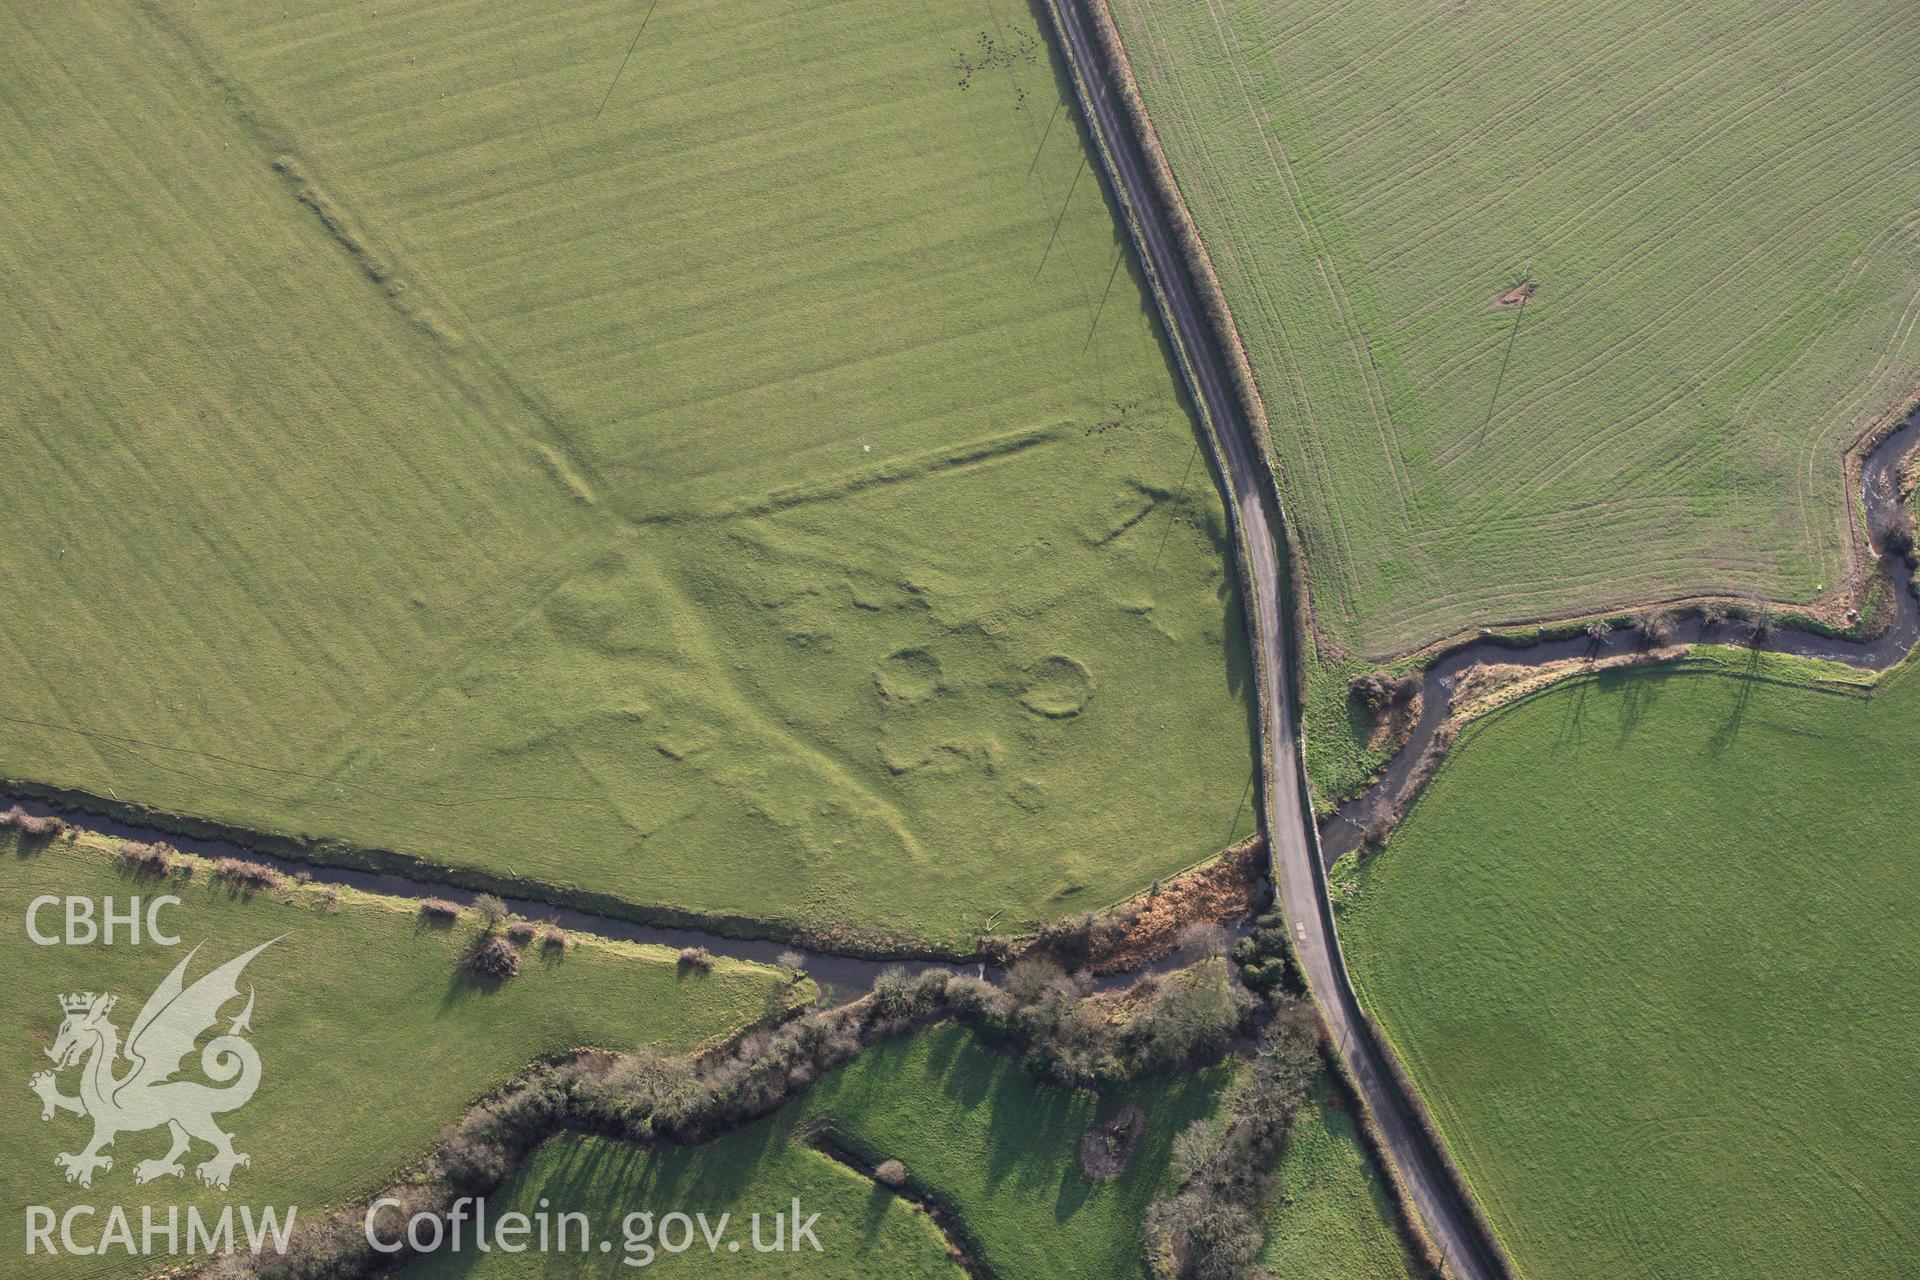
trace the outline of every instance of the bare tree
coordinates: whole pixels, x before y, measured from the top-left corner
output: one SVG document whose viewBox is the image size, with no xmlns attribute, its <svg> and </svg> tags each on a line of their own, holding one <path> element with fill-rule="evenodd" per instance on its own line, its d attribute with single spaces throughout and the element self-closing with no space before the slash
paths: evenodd
<svg viewBox="0 0 1920 1280">
<path fill-rule="evenodd" d="M 1188 923 L 1180 932 L 1178 942 L 1181 952 L 1192 960 L 1223 956 L 1229 950 L 1230 940 L 1226 929 L 1216 922 L 1204 920 Z"/>
</svg>

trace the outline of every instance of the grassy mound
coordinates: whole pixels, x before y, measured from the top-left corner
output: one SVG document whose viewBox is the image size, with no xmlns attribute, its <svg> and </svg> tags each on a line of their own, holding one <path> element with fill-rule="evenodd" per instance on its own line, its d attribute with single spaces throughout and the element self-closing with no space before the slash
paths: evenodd
<svg viewBox="0 0 1920 1280">
<path fill-rule="evenodd" d="M 0 940 L 11 979 L 0 990 L 0 1023 L 18 1030 L 0 1049 L 0 1071 L 19 1091 L 1 1134 L 0 1198 L 13 1205 L 124 1204 L 138 1225 L 138 1206 L 196 1205 L 216 1216 L 224 1204 L 296 1206 L 305 1218 L 378 1189 L 398 1170 L 427 1151 L 444 1126 L 539 1055 L 590 1045 L 624 1049 L 650 1043 L 681 1052 L 765 1015 L 801 993 L 772 970 L 725 960 L 698 977 L 678 971 L 671 952 L 574 936 L 564 952 L 529 946 L 517 976 L 501 984 L 470 978 L 460 965 L 478 927 L 470 911 L 451 924 L 423 917 L 415 903 L 308 885 L 244 893 L 195 862 L 191 876 L 135 877 L 115 862 L 103 840 L 28 842 L 0 835 L 0 916 L 12 923 Z M 252 1163 L 236 1171 L 228 1192 L 203 1190 L 191 1167 L 212 1152 L 196 1144 L 183 1177 L 135 1185 L 135 1165 L 166 1154 L 167 1131 L 123 1132 L 109 1152 L 115 1163 L 86 1189 L 66 1184 L 52 1157 L 81 1150 L 92 1130 L 86 1119 L 62 1112 L 44 1124 L 24 1082 L 51 1065 L 45 1055 L 63 1020 L 59 996 L 84 991 L 115 993 L 114 1021 L 124 1036 L 147 997 L 196 944 L 188 982 L 261 942 L 280 937 L 246 969 L 241 989 L 256 992 L 251 1038 L 263 1063 L 258 1091 L 247 1105 L 220 1118 Z M 42 895 L 128 898 L 166 893 L 184 900 L 160 916 L 182 945 L 37 946 L 23 925 L 29 902 Z M 151 1259 L 33 1257 L 33 1275 L 62 1276 L 146 1274 Z M 57 907 L 39 914 L 41 932 L 59 931 Z M 75 1070 L 59 1076 L 62 1093 L 76 1092 Z M 240 1008 L 235 1002 L 218 1023 L 223 1031 Z M 195 1057 L 182 1078 L 199 1079 Z"/>
<path fill-rule="evenodd" d="M 1910 1065 L 1920 1048 L 1920 1004 L 1911 941 L 1920 925 L 1920 879 L 1914 875 L 1911 761 L 1920 745 L 1920 678 L 1910 666 L 1893 672 L 1870 699 L 1809 688 L 1794 661 L 1730 653 L 1712 670 L 1653 671 L 1585 680 L 1519 701 L 1470 727 L 1383 854 L 1364 866 L 1343 926 L 1351 966 L 1521 1270 L 1526 1276 L 1889 1276 L 1920 1267 L 1907 1207 L 1920 1176 Z"/>
<path fill-rule="evenodd" d="M 1169 366 L 1031 9 L 977 4 L 673 4 L 651 14 L 607 0 L 536 12 L 464 0 L 445 5 L 71 6 L 0 16 L 0 152 L 18 178 L 0 215 L 0 428 L 12 535 L 0 542 L 0 579 L 30 585 L 37 623 L 9 630 L 0 705 L 0 774 L 659 907 L 947 944 L 1116 900 L 1219 849 L 1250 760 L 1243 626 L 1225 567 L 1224 512 Z"/>
</svg>

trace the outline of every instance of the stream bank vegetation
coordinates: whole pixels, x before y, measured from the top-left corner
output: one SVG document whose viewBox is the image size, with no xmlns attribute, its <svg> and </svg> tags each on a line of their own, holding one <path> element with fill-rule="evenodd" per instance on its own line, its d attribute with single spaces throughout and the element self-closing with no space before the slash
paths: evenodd
<svg viewBox="0 0 1920 1280">
<path fill-rule="evenodd" d="M 416 1214 L 446 1214 L 461 1196 L 499 1193 L 511 1202 L 584 1132 L 640 1147 L 669 1162 L 699 1161 L 754 1125 L 790 1129 L 805 1116 L 807 1141 L 848 1152 L 879 1181 L 928 1197 L 964 1231 L 964 1253 L 999 1277 L 1151 1275 L 1229 1280 L 1252 1274 L 1289 1122 L 1323 1070 L 1318 1022 L 1308 1006 L 1285 989 L 1284 928 L 1267 916 L 1258 931 L 1230 947 L 1218 927 L 1192 931 L 1193 964 L 1115 992 L 1090 992 L 1051 960 L 1037 955 L 1015 962 L 1002 986 L 961 974 L 888 970 L 862 999 L 836 1008 L 815 1007 L 690 1056 L 651 1050 L 579 1054 L 537 1064 L 446 1132 L 432 1155 L 389 1189 L 382 1234 Z M 903 1088 L 889 1059 L 921 1062 L 929 1045 L 998 1081 L 989 1092 L 993 1111 L 1034 1108 L 1037 1121 L 1016 1145 L 996 1153 L 1028 1177 L 1080 1179 L 1110 1189 L 1031 1240 L 1009 1230 L 1023 1211 L 974 1182 L 982 1149 L 929 1148 L 925 1108 L 904 1126 L 884 1121 L 892 1107 L 871 1090 Z M 325 1280 L 357 1274 L 370 1261 L 359 1209 L 302 1225 L 292 1255 L 276 1260 L 229 1259 L 214 1274 L 222 1280 Z M 1081 1164 L 1089 1142 L 1110 1156 L 1122 1144 L 1124 1155 L 1095 1170 Z M 952 1099 L 936 1104 L 947 1124 L 987 1123 L 951 1113 Z M 429 1258 L 421 1275 L 454 1274 L 451 1260 Z M 564 1130 L 558 1155 L 536 1155 Z M 1246 1060 L 1225 1051 L 1249 1036 Z"/>
</svg>

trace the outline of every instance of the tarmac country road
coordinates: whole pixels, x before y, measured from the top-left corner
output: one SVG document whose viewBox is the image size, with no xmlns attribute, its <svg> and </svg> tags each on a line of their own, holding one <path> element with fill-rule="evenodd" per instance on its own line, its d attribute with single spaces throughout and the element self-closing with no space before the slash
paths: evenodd
<svg viewBox="0 0 1920 1280">
<path fill-rule="evenodd" d="M 1414 1123 L 1365 1024 L 1345 971 L 1302 785 L 1298 736 L 1290 702 L 1284 609 L 1275 534 L 1279 515 L 1222 358 L 1162 208 L 1092 32 L 1085 0 L 1051 0 L 1064 52 L 1075 73 L 1090 127 L 1101 137 L 1109 179 L 1131 207 L 1134 239 L 1156 284 L 1163 311 L 1187 360 L 1189 375 L 1226 465 L 1257 622 L 1253 637 L 1268 759 L 1264 762 L 1266 815 L 1276 885 L 1305 976 L 1328 1024 L 1328 1028 L 1406 1189 L 1452 1273 L 1464 1280 L 1493 1280 L 1504 1273 L 1448 1178 L 1426 1134 Z"/>
</svg>

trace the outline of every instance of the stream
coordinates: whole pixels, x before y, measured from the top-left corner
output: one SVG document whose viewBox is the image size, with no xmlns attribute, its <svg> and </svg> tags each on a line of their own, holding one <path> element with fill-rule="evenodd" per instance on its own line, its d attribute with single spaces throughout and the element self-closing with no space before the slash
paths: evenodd
<svg viewBox="0 0 1920 1280">
<path fill-rule="evenodd" d="M 531 899 L 503 897 L 511 913 L 531 920 L 555 923 L 571 933 L 672 948 L 701 947 L 713 954 L 771 966 L 789 951 L 801 957 L 801 968 L 819 985 L 826 1005 L 844 1004 L 867 994 L 882 971 L 897 967 L 914 976 L 929 969 L 998 979 L 1002 969 L 984 962 L 870 958 L 816 950 L 775 939 L 740 938 L 697 928 L 650 925 Z M 30 814 L 57 815 L 76 828 L 119 840 L 160 843 L 206 858 L 234 857 L 271 867 L 289 876 L 300 875 L 318 884 L 335 884 L 373 894 L 404 899 L 440 898 L 469 906 L 481 892 L 447 883 L 388 873 L 302 861 L 262 852 L 232 841 L 185 836 L 158 827 L 123 821 L 26 797 L 0 793 L 0 808 L 16 805 Z M 1087 979 L 1090 990 L 1122 989 L 1146 974 L 1173 970 L 1186 961 L 1178 954 L 1120 973 Z M 1245 925 L 1228 929 L 1234 939 L 1247 932 Z"/>
<path fill-rule="evenodd" d="M 1403 797 L 1436 730 L 1449 718 L 1452 683 L 1464 669 L 1483 661 L 1538 666 L 1559 660 L 1631 654 L 1647 644 L 1638 628 L 1622 625 L 1598 641 L 1586 635 L 1550 640 L 1482 636 L 1444 654 L 1424 671 L 1422 711 L 1408 740 L 1364 792 L 1333 810 L 1320 822 L 1324 865 L 1361 845 L 1363 824 L 1377 803 Z M 786 952 L 796 953 L 831 1005 L 866 995 L 882 971 L 897 966 L 914 975 L 930 969 L 995 977 L 998 971 L 987 963 L 878 959 L 819 951 L 772 939 L 740 938 L 698 928 L 649 925 L 547 902 L 509 897 L 504 901 L 517 916 L 556 923 L 570 932 L 672 948 L 701 947 L 716 955 L 769 965 Z M 57 814 L 76 827 L 116 839 L 164 843 L 207 858 L 238 857 L 272 866 L 282 872 L 385 896 L 418 899 L 436 896 L 469 905 L 480 893 L 457 885 L 394 874 L 301 861 L 264 853 L 232 841 L 192 837 L 21 796 L 0 794 L 0 808 L 13 803 L 32 814 Z M 1761 639 L 1747 620 L 1708 624 L 1696 617 L 1677 622 L 1666 644 L 1742 644 L 1880 671 L 1900 661 L 1920 638 L 1920 600 L 1911 588 L 1894 591 L 1894 615 L 1887 627 L 1871 640 L 1852 640 L 1780 625 Z M 1901 457 L 1920 440 L 1920 410 L 1871 452 L 1861 470 L 1869 527 L 1901 506 L 1896 473 Z M 1092 980 L 1095 990 L 1126 986 L 1144 974 L 1177 968 L 1182 958 L 1177 954 L 1138 969 Z M 1899 559 L 1882 554 L 1877 571 L 1897 574 Z"/>
<path fill-rule="evenodd" d="M 1585 634 L 1548 640 L 1495 636 L 1482 636 L 1444 653 L 1423 672 L 1421 712 L 1407 741 L 1360 794 L 1338 806 L 1320 822 L 1323 864 L 1330 868 L 1339 857 L 1362 846 L 1366 821 L 1382 804 L 1403 810 L 1421 762 L 1436 732 L 1451 714 L 1451 694 L 1458 675 L 1478 663 L 1498 663 L 1536 667 L 1561 660 L 1630 655 L 1650 645 L 1638 626 L 1619 626 L 1598 640 Z M 1778 623 L 1763 637 L 1751 621 L 1731 620 L 1713 625 L 1696 616 L 1677 620 L 1664 645 L 1705 644 L 1738 645 L 1836 662 L 1863 669 L 1883 672 L 1904 658 L 1920 637 L 1920 596 L 1916 596 L 1912 576 L 1898 557 L 1880 554 L 1875 569 L 1892 580 L 1893 615 L 1884 629 L 1869 639 L 1849 639 Z M 1920 409 L 1879 443 L 1867 457 L 1860 472 L 1869 530 L 1902 508 L 1897 475 L 1900 459 L 1920 441 Z"/>
</svg>

